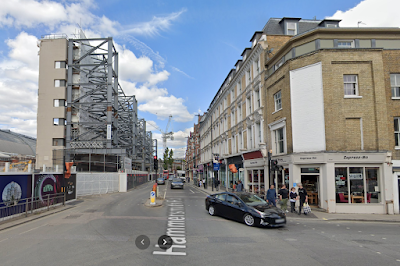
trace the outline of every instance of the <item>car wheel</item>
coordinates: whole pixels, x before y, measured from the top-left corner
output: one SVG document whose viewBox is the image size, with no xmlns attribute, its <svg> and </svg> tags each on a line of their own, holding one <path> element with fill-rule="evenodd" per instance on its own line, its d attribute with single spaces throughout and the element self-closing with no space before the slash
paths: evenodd
<svg viewBox="0 0 400 266">
<path fill-rule="evenodd" d="M 210 205 L 208 211 L 211 216 L 217 215 L 216 214 L 216 212 L 214 206 Z"/>
<path fill-rule="evenodd" d="M 253 216 L 249 214 L 245 214 L 243 218 L 246 225 L 250 226 L 254 226 L 255 222 L 255 221 Z"/>
</svg>

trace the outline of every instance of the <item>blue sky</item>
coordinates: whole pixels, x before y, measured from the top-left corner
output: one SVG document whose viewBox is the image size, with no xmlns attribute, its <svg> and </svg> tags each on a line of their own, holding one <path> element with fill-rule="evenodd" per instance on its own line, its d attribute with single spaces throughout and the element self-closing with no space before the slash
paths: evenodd
<svg viewBox="0 0 400 266">
<path fill-rule="evenodd" d="M 357 26 L 357 21 L 364 21 L 360 26 L 369 27 L 382 26 L 399 27 L 400 21 L 396 12 L 400 7 L 400 1 L 392 0 L 367 0 L 363 1 L 347 0 L 328 1 L 302 0 L 263 1 L 213 0 L 183 1 L 89 0 L 61 0 L 57 1 L 23 0 L 2 0 L 0 11 L 0 81 L 0 128 L 36 137 L 37 82 L 38 78 L 38 52 L 37 41 L 44 35 L 52 33 L 64 33 L 73 38 L 79 23 L 88 37 L 113 37 L 120 55 L 120 82 L 126 94 L 135 94 L 139 102 L 139 116 L 165 129 L 170 113 L 173 117 L 172 129 L 175 133 L 175 139 L 168 146 L 174 148 L 178 158 L 184 155 L 186 137 L 197 120 L 196 114 L 205 112 L 215 94 L 245 48 L 250 46 L 250 39 L 255 31 L 260 31 L 270 17 L 299 17 L 307 19 L 333 17 L 342 19 L 340 26 Z M 160 132 L 154 130 L 154 136 L 160 139 Z M 162 146 L 161 139 L 159 145 L 160 150 Z"/>
</svg>

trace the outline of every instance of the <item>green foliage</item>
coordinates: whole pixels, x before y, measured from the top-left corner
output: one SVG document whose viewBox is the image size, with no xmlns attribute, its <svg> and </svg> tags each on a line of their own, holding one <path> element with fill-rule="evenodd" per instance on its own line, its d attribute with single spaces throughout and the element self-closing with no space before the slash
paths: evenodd
<svg viewBox="0 0 400 266">
<path fill-rule="evenodd" d="M 164 160 L 163 165 L 164 170 L 172 169 L 172 165 L 174 160 L 173 157 L 173 150 L 167 147 L 164 152 L 163 157 Z"/>
</svg>

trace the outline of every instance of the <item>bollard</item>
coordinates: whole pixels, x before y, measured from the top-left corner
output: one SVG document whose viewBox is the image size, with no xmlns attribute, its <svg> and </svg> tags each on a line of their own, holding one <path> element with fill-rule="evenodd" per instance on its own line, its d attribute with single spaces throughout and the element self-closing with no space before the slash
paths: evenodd
<svg viewBox="0 0 400 266">
<path fill-rule="evenodd" d="M 26 199 L 25 210 L 25 215 L 27 218 L 28 214 L 28 199 Z"/>
<path fill-rule="evenodd" d="M 49 198 L 50 194 L 48 194 L 47 198 L 47 202 L 48 212 L 49 210 Z"/>
<path fill-rule="evenodd" d="M 65 206 L 66 198 L 66 191 L 64 191 L 63 202 L 64 207 Z"/>
</svg>

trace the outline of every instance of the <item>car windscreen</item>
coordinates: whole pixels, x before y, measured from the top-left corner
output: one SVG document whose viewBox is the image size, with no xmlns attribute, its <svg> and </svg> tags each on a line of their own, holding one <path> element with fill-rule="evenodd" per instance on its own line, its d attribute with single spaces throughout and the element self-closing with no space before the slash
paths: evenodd
<svg viewBox="0 0 400 266">
<path fill-rule="evenodd" d="M 182 182 L 182 180 L 178 178 L 175 178 L 171 181 L 176 182 Z"/>
<path fill-rule="evenodd" d="M 238 195 L 243 202 L 248 205 L 253 206 L 259 205 L 262 204 L 266 204 L 268 203 L 264 200 L 253 194 L 241 194 L 239 195 Z"/>
<path fill-rule="evenodd" d="M 163 181 L 165 179 L 163 178 L 158 178 L 157 180 Z"/>
</svg>

